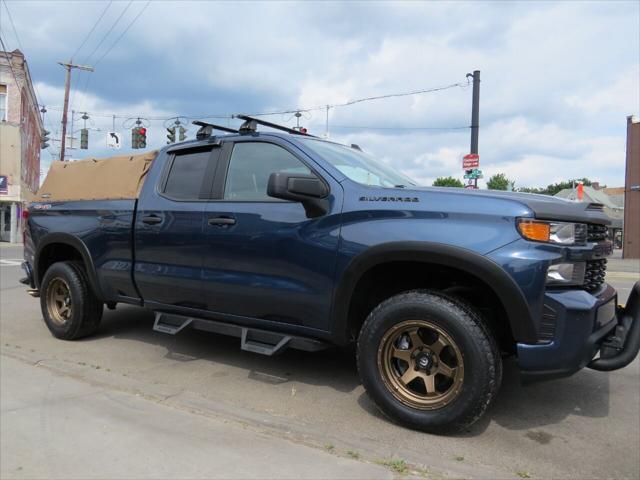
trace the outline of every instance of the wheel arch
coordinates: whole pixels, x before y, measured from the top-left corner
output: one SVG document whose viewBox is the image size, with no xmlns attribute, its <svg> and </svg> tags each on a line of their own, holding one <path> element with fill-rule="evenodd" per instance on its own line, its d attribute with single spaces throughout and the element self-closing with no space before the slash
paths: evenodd
<svg viewBox="0 0 640 480">
<path fill-rule="evenodd" d="M 41 282 L 48 267 L 57 261 L 71 260 L 79 258 L 83 262 L 91 288 L 98 299 L 104 298 L 99 284 L 93 260 L 85 243 L 77 237 L 70 234 L 57 232 L 45 235 L 40 241 L 34 257 L 34 277 L 36 288 L 40 288 Z M 58 247 L 64 248 L 64 253 L 58 256 L 54 253 Z M 70 255 L 70 252 L 74 252 L 78 256 Z"/>
<path fill-rule="evenodd" d="M 445 244 L 425 242 L 392 242 L 369 248 L 351 260 L 341 277 L 336 288 L 332 313 L 332 333 L 336 343 L 345 344 L 351 340 L 349 313 L 357 286 L 362 278 L 374 268 L 397 262 L 421 263 L 441 266 L 461 271 L 485 284 L 496 296 L 505 312 L 507 321 L 515 340 L 519 342 L 537 342 L 537 330 L 527 302 L 517 283 L 498 264 L 478 253 L 462 248 Z"/>
</svg>

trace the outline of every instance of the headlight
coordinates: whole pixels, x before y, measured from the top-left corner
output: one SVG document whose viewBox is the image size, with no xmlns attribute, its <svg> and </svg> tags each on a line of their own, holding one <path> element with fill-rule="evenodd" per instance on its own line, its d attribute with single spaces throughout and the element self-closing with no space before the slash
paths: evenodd
<svg viewBox="0 0 640 480">
<path fill-rule="evenodd" d="M 584 279 L 586 266 L 585 262 L 578 262 L 574 263 L 562 263 L 549 265 L 546 282 L 549 285 L 581 285 L 584 283 Z"/>
<path fill-rule="evenodd" d="M 584 239 L 586 231 L 586 225 L 573 223 L 561 222 L 554 222 L 526 219 L 518 219 L 518 229 L 522 236 L 529 240 L 544 242 L 562 245 L 572 245 L 584 243 Z"/>
</svg>

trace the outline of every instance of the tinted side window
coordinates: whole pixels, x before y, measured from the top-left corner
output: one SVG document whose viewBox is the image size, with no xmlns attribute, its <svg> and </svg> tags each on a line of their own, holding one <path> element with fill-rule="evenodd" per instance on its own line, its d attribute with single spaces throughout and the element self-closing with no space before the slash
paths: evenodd
<svg viewBox="0 0 640 480">
<path fill-rule="evenodd" d="M 201 189 L 208 163 L 212 152 L 208 150 L 204 151 L 188 152 L 176 155 L 172 163 L 170 171 L 168 175 L 164 190 L 164 194 L 169 197 L 181 200 L 196 200 L 200 198 Z"/>
<path fill-rule="evenodd" d="M 250 142 L 248 143 L 239 143 L 234 146 L 228 170 L 224 196 L 224 199 L 250 201 L 277 200 L 267 196 L 267 186 L 270 173 L 285 172 L 311 174 L 310 170 L 292 154 L 277 145 L 258 142 Z"/>
</svg>

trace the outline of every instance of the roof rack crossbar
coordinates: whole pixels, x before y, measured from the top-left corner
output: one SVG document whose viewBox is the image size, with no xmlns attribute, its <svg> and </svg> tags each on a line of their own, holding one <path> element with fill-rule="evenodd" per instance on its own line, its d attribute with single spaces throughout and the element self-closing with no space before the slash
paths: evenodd
<svg viewBox="0 0 640 480">
<path fill-rule="evenodd" d="M 255 132 L 257 125 L 260 125 L 275 129 L 286 132 L 292 134 L 300 135 L 304 136 L 315 137 L 315 136 L 298 130 L 253 117 L 245 115 L 235 115 L 235 117 L 245 121 L 240 128 L 240 132 Z"/>
<path fill-rule="evenodd" d="M 197 125 L 201 127 L 198 131 L 196 135 L 196 139 L 203 139 L 211 136 L 213 130 L 217 130 L 230 133 L 239 133 L 239 131 L 235 129 L 223 126 L 213 124 L 201 121 L 193 121 L 192 124 Z"/>
</svg>

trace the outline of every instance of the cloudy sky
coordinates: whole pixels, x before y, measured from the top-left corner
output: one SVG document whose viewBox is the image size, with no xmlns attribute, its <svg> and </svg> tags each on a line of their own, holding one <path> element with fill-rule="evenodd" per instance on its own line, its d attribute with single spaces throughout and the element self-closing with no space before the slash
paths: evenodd
<svg viewBox="0 0 640 480">
<path fill-rule="evenodd" d="M 481 166 L 486 176 L 503 171 L 520 186 L 542 186 L 565 179 L 586 176 L 612 186 L 623 185 L 625 148 L 626 116 L 640 113 L 640 2 L 437 2 L 279 3 L 150 1 L 39 2 L 7 0 L 19 39 L 15 36 L 4 4 L 0 9 L 0 31 L 10 50 L 22 44 L 41 102 L 47 106 L 46 127 L 59 135 L 65 71 L 55 62 L 68 59 L 95 66 L 95 73 L 74 73 L 71 109 L 89 114 L 91 131 L 90 151 L 72 150 L 73 158 L 106 154 L 104 133 L 112 129 L 111 114 L 116 114 L 115 130 L 124 132 L 125 146 L 130 144 L 128 116 L 149 117 L 149 146 L 158 147 L 165 143 L 164 121 L 155 118 L 183 115 L 192 118 L 218 114 L 267 112 L 341 103 L 360 98 L 458 84 L 463 85 L 434 93 L 373 101 L 329 110 L 330 139 L 359 145 L 427 185 L 439 176 L 462 176 L 461 157 L 469 151 L 469 128 L 471 105 L 471 88 L 466 86 L 466 73 L 481 69 L 480 144 Z M 325 133 L 325 110 L 306 112 L 301 120 L 314 133 Z M 270 116 L 269 120 L 294 126 L 295 118 L 288 114 Z M 41 155 L 45 171 L 56 150 Z M 219 119 L 219 123 L 235 125 L 235 120 Z"/>
</svg>

